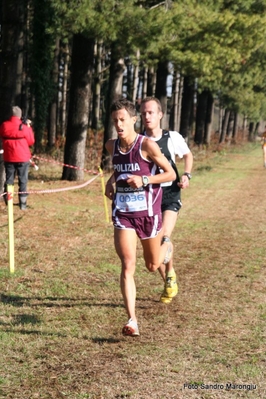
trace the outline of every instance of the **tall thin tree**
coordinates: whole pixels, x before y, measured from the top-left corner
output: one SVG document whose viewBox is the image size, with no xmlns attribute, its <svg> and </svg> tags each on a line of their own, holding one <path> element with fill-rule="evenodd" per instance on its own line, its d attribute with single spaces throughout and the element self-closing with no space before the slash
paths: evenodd
<svg viewBox="0 0 266 399">
<path fill-rule="evenodd" d="M 68 119 L 66 139 L 64 158 L 64 163 L 76 167 L 74 168 L 70 168 L 64 165 L 62 177 L 63 180 L 83 180 L 84 176 L 85 154 L 89 115 L 89 107 L 91 95 L 92 74 L 93 70 L 94 50 L 94 40 L 86 37 L 81 34 L 77 34 L 73 37 L 72 60 L 71 66 L 72 72 L 72 76 L 70 90 L 70 99 L 68 115 Z"/>
</svg>

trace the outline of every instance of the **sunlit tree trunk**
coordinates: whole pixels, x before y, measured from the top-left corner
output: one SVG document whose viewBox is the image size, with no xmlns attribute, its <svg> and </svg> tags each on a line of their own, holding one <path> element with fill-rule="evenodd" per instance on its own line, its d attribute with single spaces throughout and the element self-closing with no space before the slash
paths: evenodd
<svg viewBox="0 0 266 399">
<path fill-rule="evenodd" d="M 56 141 L 57 125 L 57 106 L 58 90 L 57 92 L 58 86 L 58 82 L 59 66 L 58 62 L 59 52 L 59 44 L 60 42 L 58 38 L 56 40 L 56 44 L 54 53 L 54 57 L 53 74 L 52 73 L 54 88 L 54 95 L 50 105 L 50 112 L 48 134 L 48 147 L 50 148 L 54 147 Z"/>
<path fill-rule="evenodd" d="M 169 122 L 169 129 L 177 131 L 179 131 L 179 120 L 180 122 L 179 113 L 180 109 L 179 104 L 180 95 L 179 97 L 180 89 L 180 74 L 176 71 L 174 71 L 173 79 L 172 92 L 172 104 Z"/>
<path fill-rule="evenodd" d="M 228 123 L 230 114 L 230 111 L 227 107 L 224 114 L 224 116 L 222 125 L 222 129 L 219 141 L 220 144 L 225 142 L 225 138 L 226 136 Z"/>
<path fill-rule="evenodd" d="M 63 71 L 63 79 L 62 96 L 61 117 L 61 134 L 63 138 L 66 134 L 66 130 L 67 110 L 67 96 L 68 80 L 69 60 L 70 55 L 69 52 L 69 46 L 68 44 L 64 44 L 63 51 L 63 60 L 64 58 L 63 66 L 64 64 Z"/>
<path fill-rule="evenodd" d="M 243 131 L 242 138 L 243 142 L 246 138 L 247 129 L 248 119 L 247 115 L 244 115 L 243 120 L 243 125 L 242 129 Z"/>
<path fill-rule="evenodd" d="M 229 116 L 227 129 L 226 136 L 226 140 L 228 145 L 232 144 L 231 143 L 233 132 L 234 123 L 235 117 L 235 113 L 232 111 L 230 111 L 230 115 Z"/>
<path fill-rule="evenodd" d="M 142 91 L 141 95 L 142 99 L 146 98 L 147 97 L 148 81 L 148 68 L 146 67 L 143 68 L 142 79 L 141 83 L 142 85 Z M 139 122 L 140 131 L 143 131 L 144 129 L 144 128 L 141 116 Z"/>
<path fill-rule="evenodd" d="M 146 67 L 144 67 L 143 72 L 143 81 L 142 98 L 143 98 L 147 97 L 148 83 L 148 68 Z"/>
<path fill-rule="evenodd" d="M 102 42 L 97 42 L 95 46 L 95 58 L 96 72 L 94 82 L 94 93 L 93 97 L 92 118 L 92 127 L 94 134 L 94 141 L 95 139 L 96 141 L 98 132 L 100 119 L 100 107 L 101 89 L 101 85 L 102 63 Z"/>
<path fill-rule="evenodd" d="M 134 105 L 137 99 L 137 95 L 139 76 L 139 62 L 140 52 L 138 48 L 136 56 L 136 65 L 134 66 L 133 79 L 133 87 L 132 100 Z"/>
<path fill-rule="evenodd" d="M 220 137 L 222 133 L 223 121 L 224 113 L 224 109 L 220 101 L 219 106 L 219 137 Z"/>
<path fill-rule="evenodd" d="M 169 72 L 168 71 L 168 62 L 166 61 L 164 62 L 160 62 L 158 63 L 157 72 L 155 97 L 159 99 L 161 103 L 164 115 L 161 121 L 161 126 L 163 129 L 167 129 L 168 127 L 167 103 L 167 77 Z"/>
<path fill-rule="evenodd" d="M 178 101 L 177 118 L 177 129 L 178 133 L 180 131 L 181 119 L 182 102 L 183 86 L 183 78 L 180 74 L 179 86 L 178 97 Z"/>
</svg>

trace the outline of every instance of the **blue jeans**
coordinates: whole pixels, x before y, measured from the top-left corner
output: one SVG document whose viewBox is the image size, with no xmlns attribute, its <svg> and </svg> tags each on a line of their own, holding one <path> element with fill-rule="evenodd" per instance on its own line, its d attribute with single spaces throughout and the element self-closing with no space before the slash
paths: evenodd
<svg viewBox="0 0 266 399">
<path fill-rule="evenodd" d="M 5 171 L 6 175 L 5 188 L 5 193 L 7 190 L 7 185 L 14 185 L 14 181 L 16 174 L 18 177 L 19 192 L 20 192 L 24 194 L 19 194 L 19 201 L 21 204 L 21 200 L 25 203 L 27 195 L 27 194 L 24 193 L 27 191 L 28 173 L 29 167 L 29 162 L 5 162 Z"/>
</svg>

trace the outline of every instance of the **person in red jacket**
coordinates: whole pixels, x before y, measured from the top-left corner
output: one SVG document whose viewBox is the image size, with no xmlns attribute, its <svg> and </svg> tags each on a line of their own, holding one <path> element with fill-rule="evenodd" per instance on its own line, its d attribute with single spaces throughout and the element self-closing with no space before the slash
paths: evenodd
<svg viewBox="0 0 266 399">
<path fill-rule="evenodd" d="M 3 156 L 6 176 L 5 187 L 5 193 L 7 190 L 7 185 L 14 185 L 14 180 L 17 173 L 19 186 L 19 203 L 20 209 L 25 210 L 27 206 L 27 187 L 29 163 L 31 157 L 31 153 L 29 147 L 33 145 L 35 141 L 33 130 L 30 125 L 30 121 L 28 119 L 25 123 L 21 121 L 22 111 L 18 106 L 13 106 L 10 119 L 2 123 L 0 127 L 0 138 L 2 139 L 3 151 Z M 5 200 L 7 204 L 7 199 L 5 195 Z"/>
</svg>

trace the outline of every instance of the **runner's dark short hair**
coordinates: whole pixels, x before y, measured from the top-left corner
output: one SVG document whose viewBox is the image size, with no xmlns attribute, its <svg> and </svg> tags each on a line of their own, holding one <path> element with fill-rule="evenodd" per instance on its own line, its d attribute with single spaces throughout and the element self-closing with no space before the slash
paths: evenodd
<svg viewBox="0 0 266 399">
<path fill-rule="evenodd" d="M 132 117 L 137 115 L 135 105 L 130 101 L 124 98 L 122 98 L 112 103 L 110 110 L 112 114 L 112 112 L 117 111 L 122 109 L 126 109 L 126 110 L 129 114 Z"/>
</svg>

